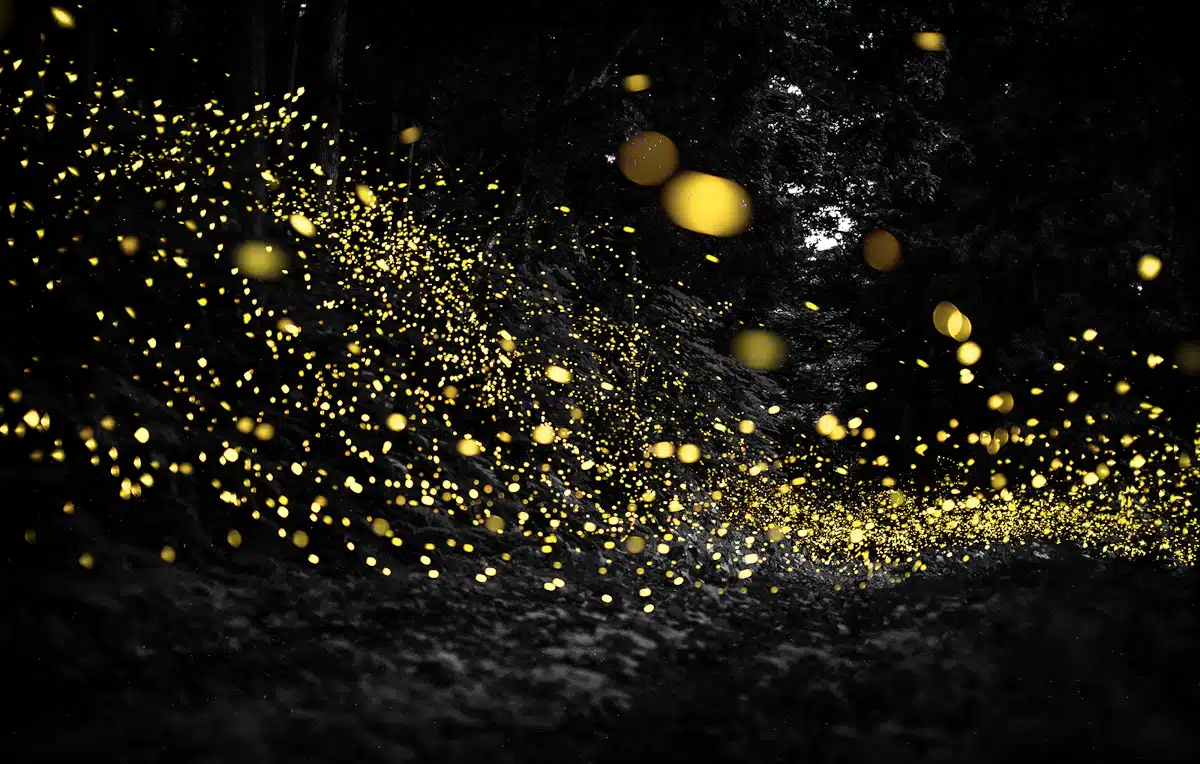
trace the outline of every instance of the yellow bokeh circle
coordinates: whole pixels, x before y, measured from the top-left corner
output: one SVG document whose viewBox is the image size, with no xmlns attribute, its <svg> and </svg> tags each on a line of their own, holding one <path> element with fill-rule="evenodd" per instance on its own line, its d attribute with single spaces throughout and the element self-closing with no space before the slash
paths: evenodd
<svg viewBox="0 0 1200 764">
<path fill-rule="evenodd" d="M 645 186 L 657 186 L 668 180 L 679 167 L 679 154 L 673 142 L 665 135 L 655 132 L 643 132 L 627 140 L 618 150 L 618 166 L 625 177 L 637 184 Z"/>
<path fill-rule="evenodd" d="M 271 280 L 279 278 L 287 266 L 287 256 L 281 248 L 259 241 L 247 241 L 240 245 L 235 252 L 235 262 L 240 272 L 252 278 L 263 280 Z"/>
<path fill-rule="evenodd" d="M 918 32 L 913 35 L 913 42 L 919 49 L 931 52 L 940 51 L 945 49 L 945 39 L 943 33 L 933 32 Z"/>
<path fill-rule="evenodd" d="M 889 232 L 881 229 L 877 229 L 867 234 L 862 241 L 863 256 L 868 265 L 876 270 L 883 272 L 893 271 L 901 262 L 901 246 L 896 237 Z"/>
<path fill-rule="evenodd" d="M 675 175 L 666 185 L 663 192 L 663 205 L 668 215 L 675 224 L 688 230 L 712 236 L 727 237 L 741 233 L 749 226 L 752 214 L 750 199 L 745 189 L 733 181 L 699 172 L 685 171 Z"/>
<path fill-rule="evenodd" d="M 776 334 L 761 330 L 747 330 L 736 334 L 731 343 L 731 353 L 739 362 L 750 368 L 760 370 L 774 370 L 782 366 L 788 356 L 788 348 L 786 342 Z"/>
<path fill-rule="evenodd" d="M 651 85 L 650 77 L 644 74 L 636 74 L 624 77 L 622 83 L 625 90 L 629 92 L 640 92 L 648 89 Z"/>
</svg>

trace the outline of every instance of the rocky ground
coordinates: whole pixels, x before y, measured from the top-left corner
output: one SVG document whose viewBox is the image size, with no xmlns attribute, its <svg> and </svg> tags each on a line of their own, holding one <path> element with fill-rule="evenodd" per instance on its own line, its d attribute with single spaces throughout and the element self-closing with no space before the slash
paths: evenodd
<svg viewBox="0 0 1200 764">
<path fill-rule="evenodd" d="M 730 761 L 992 761 L 1024 754 L 1070 760 L 1195 761 L 1200 740 L 1189 713 L 1200 676 L 1197 660 L 1196 576 L 1064 555 L 1023 555 L 999 565 L 912 580 L 900 586 L 836 592 L 824 581 L 796 582 L 776 595 L 680 594 L 651 613 L 602 603 L 594 594 L 567 588 L 551 594 L 514 574 L 482 585 L 417 577 L 343 578 L 266 560 L 242 568 L 200 571 L 181 564 L 137 571 L 82 571 L 13 580 L 21 594 L 4 628 L 19 644 L 8 656 L 18 677 L 7 745 L 19 761 L 232 762 L 645 761 L 671 759 Z"/>
</svg>

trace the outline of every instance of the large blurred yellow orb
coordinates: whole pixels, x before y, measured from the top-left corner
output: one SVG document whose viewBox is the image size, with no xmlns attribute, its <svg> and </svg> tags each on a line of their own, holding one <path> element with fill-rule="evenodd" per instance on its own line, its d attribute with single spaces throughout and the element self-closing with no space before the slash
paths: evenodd
<svg viewBox="0 0 1200 764">
<path fill-rule="evenodd" d="M 699 172 L 685 171 L 674 176 L 664 188 L 663 203 L 669 217 L 680 227 L 699 233 L 720 237 L 729 237 L 742 232 L 749 226 L 752 212 L 749 196 L 745 189 L 733 181 Z"/>
<path fill-rule="evenodd" d="M 948 335 L 960 343 L 968 341 L 971 335 L 972 329 L 972 324 L 969 318 L 964 314 L 960 312 L 956 312 L 949 317 L 947 324 L 947 331 Z"/>
<path fill-rule="evenodd" d="M 287 256 L 281 248 L 259 241 L 247 241 L 240 245 L 235 252 L 235 262 L 239 271 L 250 277 L 263 280 L 271 280 L 279 278 L 287 265 Z"/>
<path fill-rule="evenodd" d="M 642 74 L 638 74 L 625 77 L 622 82 L 624 89 L 630 92 L 639 92 L 648 89 L 651 85 L 651 81 L 648 75 Z"/>
<path fill-rule="evenodd" d="M 1176 357 L 1175 362 L 1183 373 L 1190 375 L 1200 375 L 1200 342 L 1191 341 L 1180 344 L 1176 351 Z"/>
<path fill-rule="evenodd" d="M 1146 254 L 1139 259 L 1137 265 L 1137 270 L 1140 278 L 1147 281 L 1157 278 L 1162 269 L 1162 261 L 1154 255 L 1150 254 Z"/>
<path fill-rule="evenodd" d="M 740 362 L 747 367 L 758 370 L 774 370 L 782 366 L 788 355 L 788 348 L 786 342 L 776 334 L 761 330 L 746 330 L 736 334 L 731 343 L 731 353 Z"/>
<path fill-rule="evenodd" d="M 956 354 L 958 360 L 962 365 L 967 366 L 975 364 L 980 358 L 982 354 L 981 346 L 971 340 L 960 345 Z"/>
<path fill-rule="evenodd" d="M 665 135 L 655 132 L 643 132 L 627 140 L 618 151 L 618 165 L 622 173 L 632 182 L 645 186 L 657 186 L 668 180 L 679 167 L 679 154 L 673 142 Z"/>
<path fill-rule="evenodd" d="M 915 45 L 922 50 L 931 52 L 944 50 L 945 46 L 945 39 L 943 34 L 936 32 L 920 32 L 913 35 L 913 40 Z"/>
<path fill-rule="evenodd" d="M 901 260 L 901 246 L 896 237 L 889 232 L 881 229 L 877 229 L 867 234 L 862 241 L 862 247 L 864 258 L 869 266 L 882 272 L 892 271 L 898 266 Z"/>
<path fill-rule="evenodd" d="M 955 305 L 947 301 L 943 301 L 938 303 L 935 307 L 932 318 L 935 327 L 938 332 L 946 336 L 951 336 L 950 327 L 950 322 L 952 318 L 960 312 Z"/>
</svg>

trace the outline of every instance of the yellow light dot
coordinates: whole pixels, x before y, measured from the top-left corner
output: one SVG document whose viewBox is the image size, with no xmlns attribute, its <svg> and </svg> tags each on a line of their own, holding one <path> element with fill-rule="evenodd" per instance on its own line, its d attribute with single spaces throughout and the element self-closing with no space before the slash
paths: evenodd
<svg viewBox="0 0 1200 764">
<path fill-rule="evenodd" d="M 731 180 L 693 171 L 685 171 L 677 174 L 665 185 L 663 193 L 663 203 L 668 215 L 675 224 L 690 231 L 717 237 L 729 237 L 742 232 L 749 226 L 752 215 L 750 199 L 744 188 Z"/>
<path fill-rule="evenodd" d="M 1162 262 L 1157 256 L 1150 254 L 1145 254 L 1137 261 L 1137 271 L 1140 278 L 1147 281 L 1155 279 L 1160 275 L 1162 268 Z"/>
<path fill-rule="evenodd" d="M 675 447 L 673 443 L 665 441 L 654 443 L 652 450 L 653 455 L 657 458 L 663 459 L 672 457 L 675 453 Z"/>
<path fill-rule="evenodd" d="M 552 426 L 548 424 L 543 424 L 536 427 L 533 432 L 532 437 L 535 442 L 544 445 L 548 444 L 554 441 L 556 434 L 556 429 Z"/>
<path fill-rule="evenodd" d="M 150 437 L 149 431 L 144 427 L 139 427 L 134 433 L 134 438 L 140 443 L 146 444 Z"/>
<path fill-rule="evenodd" d="M 954 315 L 960 313 L 959 309 L 952 303 L 945 301 L 941 301 L 935 306 L 932 317 L 935 328 L 939 333 L 946 336 L 950 336 L 949 322 Z"/>
<path fill-rule="evenodd" d="M 969 366 L 975 364 L 981 357 L 982 351 L 979 345 L 973 341 L 969 341 L 960 345 L 956 353 L 958 361 L 965 366 Z"/>
<path fill-rule="evenodd" d="M 818 433 L 824 436 L 830 436 L 839 425 L 837 417 L 832 414 L 825 414 L 817 421 L 816 428 Z"/>
<path fill-rule="evenodd" d="M 295 546 L 302 549 L 307 547 L 309 540 L 308 534 L 305 531 L 299 530 L 293 534 L 292 541 Z"/>
<path fill-rule="evenodd" d="M 164 562 L 173 563 L 176 559 L 176 551 L 170 546 L 164 546 L 160 552 L 160 557 Z"/>
<path fill-rule="evenodd" d="M 370 187 L 363 184 L 357 184 L 355 190 L 356 196 L 363 205 L 369 208 L 375 207 L 377 203 L 377 198 L 374 192 Z"/>
<path fill-rule="evenodd" d="M 138 237 L 130 235 L 128 236 L 122 236 L 119 241 L 119 246 L 122 252 L 127 255 L 133 255 L 138 251 L 140 244 Z"/>
<path fill-rule="evenodd" d="M 393 431 L 399 431 L 404 429 L 407 424 L 407 419 L 402 414 L 394 413 L 387 417 L 386 422 L 386 426 Z"/>
<path fill-rule="evenodd" d="M 238 530 L 230 530 L 227 535 L 227 543 L 236 548 L 242 544 L 242 536 Z"/>
<path fill-rule="evenodd" d="M 51 12 L 54 19 L 58 26 L 67 29 L 71 29 L 75 28 L 75 20 L 71 13 L 64 9 L 59 7 L 52 7 Z"/>
<path fill-rule="evenodd" d="M 465 456 L 474 456 L 480 454 L 483 450 L 482 445 L 477 441 L 467 438 L 459 440 L 456 445 L 458 452 Z"/>
<path fill-rule="evenodd" d="M 94 565 L 94 557 L 89 553 L 83 553 L 78 560 L 79 564 L 86 569 L 91 569 Z"/>
<path fill-rule="evenodd" d="M 485 527 L 489 530 L 495 532 L 500 532 L 504 530 L 505 524 L 504 519 L 496 515 L 489 515 L 485 521 Z"/>
<path fill-rule="evenodd" d="M 741 420 L 738 424 L 738 431 L 743 434 L 753 434 L 756 429 L 756 423 L 752 420 L 747 419 L 745 420 Z"/>
<path fill-rule="evenodd" d="M 549 365 L 546 370 L 546 376 L 553 381 L 564 384 L 571 382 L 572 376 L 570 371 L 562 367 L 554 365 Z"/>
<path fill-rule="evenodd" d="M 313 237 L 316 233 L 314 225 L 308 218 L 301 214 L 296 213 L 289 216 L 289 223 L 294 230 L 302 236 L 307 237 Z"/>
<path fill-rule="evenodd" d="M 416 126 L 412 126 L 401 131 L 399 138 L 401 143 L 406 144 L 411 144 L 417 142 L 422 136 L 422 129 Z"/>
<path fill-rule="evenodd" d="M 957 311 L 950 316 L 947 322 L 947 334 L 952 338 L 961 343 L 969 340 L 973 327 L 969 318 L 963 313 Z"/>
<path fill-rule="evenodd" d="M 626 540 L 625 547 L 628 552 L 634 554 L 640 554 L 645 549 L 646 543 L 642 537 L 638 536 L 631 536 Z"/>
<path fill-rule="evenodd" d="M 1011 411 L 1014 405 L 1014 400 L 1010 393 L 999 393 L 991 395 L 988 399 L 987 404 L 989 409 L 1001 411 L 1003 413 L 1007 413 Z"/>
</svg>

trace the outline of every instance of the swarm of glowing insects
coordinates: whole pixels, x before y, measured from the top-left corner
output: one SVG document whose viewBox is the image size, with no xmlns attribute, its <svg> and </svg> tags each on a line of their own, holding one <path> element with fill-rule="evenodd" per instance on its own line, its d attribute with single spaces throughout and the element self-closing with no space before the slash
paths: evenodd
<svg viewBox="0 0 1200 764">
<path fill-rule="evenodd" d="M 780 584 L 803 564 L 864 579 L 896 579 L 920 572 L 934 557 L 965 562 L 964 551 L 1035 539 L 1076 543 L 1119 555 L 1159 554 L 1188 565 L 1196 559 L 1189 493 L 1197 477 L 1194 450 L 1163 437 L 1157 405 L 1128 396 L 1145 430 L 1109 434 L 1105 417 L 1091 417 L 1073 392 L 1063 398 L 1061 422 L 1020 419 L 1021 392 L 992 390 L 986 406 L 1012 422 L 982 433 L 940 423 L 910 458 L 947 463 L 939 479 L 916 486 L 883 456 L 862 457 L 881 438 L 865 415 L 815 417 L 810 442 L 779 444 L 770 435 L 779 404 L 739 411 L 681 368 L 689 327 L 648 324 L 589 303 L 565 268 L 526 274 L 506 254 L 521 225 L 553 231 L 565 207 L 505 228 L 497 213 L 508 192 L 480 173 L 415 172 L 411 184 L 386 179 L 370 151 L 352 145 L 338 185 L 295 147 L 320 136 L 319 120 L 301 115 L 302 92 L 237 115 L 214 103 L 176 112 L 159 100 L 142 112 L 123 105 L 124 87 L 96 85 L 97 101 L 81 99 L 76 74 L 48 59 L 35 67 L 7 58 L 1 75 L 18 81 L 36 67 L 42 88 L 5 88 L 5 135 L 25 147 L 28 196 L 4 200 L 14 227 L 7 255 L 28 260 L 21 276 L 6 281 L 7 300 L 48 301 L 69 290 L 89 300 L 67 323 L 79 344 L 123 348 L 146 409 L 118 408 L 110 396 L 93 394 L 87 422 L 39 393 L 49 356 L 21 360 L 28 378 L 5 394 L 0 433 L 33 462 L 100 474 L 120 500 L 148 507 L 162 487 L 182 480 L 212 499 L 226 527 L 222 541 L 237 548 L 257 526 L 314 565 L 336 553 L 390 576 L 397 554 L 411 553 L 434 579 L 451 570 L 486 585 L 512 561 L 512 547 L 536 548 L 549 592 L 568 585 L 565 562 L 590 549 L 603 558 L 600 575 L 635 575 L 638 606 L 649 611 L 663 589 Z M 712 218 L 725 196 L 737 211 L 748 205 L 740 185 L 695 173 L 668 183 L 667 212 L 674 222 L 723 237 L 741 230 L 743 214 Z M 988 360 L 962 310 L 943 302 L 932 316 L 966 384 Z M 762 328 L 750 328 L 727 349 L 755 375 L 786 363 L 786 342 Z M 594 259 L 630 258 L 636 234 L 611 219 L 592 224 L 608 236 L 565 241 Z M 408 210 L 411 196 L 453 198 L 467 191 L 491 200 L 487 210 L 417 220 Z M 901 255 L 894 237 L 871 237 L 866 262 L 879 272 L 894 269 Z M 673 154 L 657 164 L 632 153 L 628 169 L 643 184 L 664 182 L 675 167 Z M 113 213 L 115 200 L 135 198 L 148 219 L 132 226 Z M 1069 427 L 1096 429 L 1088 448 L 1075 451 L 1058 436 Z M 248 207 L 266 223 L 262 240 L 238 232 Z M 693 327 L 714 325 L 724 307 L 695 304 Z M 864 462 L 889 474 L 847 489 Z M 991 461 L 986 480 L 972 483 L 960 467 Z M 77 561 L 87 569 L 104 563 L 101 553 L 80 547 Z M 86 511 L 87 495 L 63 502 L 65 515 Z M 255 141 L 268 146 L 266 165 L 252 165 Z M 76 364 L 83 375 L 100 365 L 94 354 Z M 160 559 L 173 563 L 178 552 L 164 539 Z M 171 304 L 170 321 L 142 320 Z"/>
</svg>

